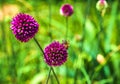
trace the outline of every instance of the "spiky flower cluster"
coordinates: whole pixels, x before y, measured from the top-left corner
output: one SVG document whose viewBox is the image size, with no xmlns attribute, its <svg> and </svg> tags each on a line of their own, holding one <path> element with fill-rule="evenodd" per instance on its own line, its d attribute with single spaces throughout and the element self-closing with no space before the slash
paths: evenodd
<svg viewBox="0 0 120 84">
<path fill-rule="evenodd" d="M 69 4 L 65 4 L 61 6 L 60 10 L 60 14 L 66 17 L 68 17 L 72 15 L 73 13 L 73 6 Z"/>
<path fill-rule="evenodd" d="M 13 19 L 11 23 L 12 25 L 11 24 L 11 29 L 13 32 L 15 36 L 19 41 L 23 42 L 27 42 L 28 41 L 33 37 L 34 37 L 34 36 L 38 31 L 39 23 L 38 25 L 37 21 L 35 21 L 33 17 L 27 14 L 19 13 L 21 14 L 16 15 Z"/>
<path fill-rule="evenodd" d="M 67 50 L 64 45 L 58 42 L 59 41 L 55 41 L 53 42 L 44 49 L 44 54 L 45 52 L 44 58 L 46 63 L 50 66 L 59 66 L 63 64 L 67 59 Z"/>
</svg>

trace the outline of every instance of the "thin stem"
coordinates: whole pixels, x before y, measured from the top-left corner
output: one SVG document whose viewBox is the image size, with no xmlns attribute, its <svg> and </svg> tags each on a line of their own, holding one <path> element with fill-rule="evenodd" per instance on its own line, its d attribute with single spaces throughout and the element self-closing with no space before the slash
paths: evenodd
<svg viewBox="0 0 120 84">
<path fill-rule="evenodd" d="M 65 18 L 66 22 L 66 32 L 65 39 L 67 42 L 68 38 L 67 40 L 68 34 L 68 17 Z M 66 68 L 66 79 L 68 76 L 68 68 Z M 66 84 L 68 83 L 68 80 L 66 80 Z"/>
<path fill-rule="evenodd" d="M 86 80 L 87 84 L 91 84 L 91 81 L 89 76 L 86 71 L 84 67 L 82 69 L 81 67 L 81 72 L 82 72 Z"/>
<path fill-rule="evenodd" d="M 36 43 L 43 54 L 44 56 L 44 52 L 41 46 L 35 37 L 33 38 Z"/>
<path fill-rule="evenodd" d="M 77 68 L 76 67 L 74 79 L 74 84 L 77 84 L 78 75 L 79 69 Z"/>
<path fill-rule="evenodd" d="M 56 79 L 58 84 L 60 84 L 60 83 L 54 71 L 53 67 L 51 67 L 53 74 L 54 75 Z"/>
<path fill-rule="evenodd" d="M 68 34 L 68 17 L 66 17 L 66 33 L 65 40 L 67 40 Z"/>
<path fill-rule="evenodd" d="M 52 38 L 51 27 L 51 18 L 52 12 L 51 7 L 52 9 L 51 5 L 51 1 L 49 0 L 49 23 L 48 32 L 51 40 L 52 42 Z"/>
<path fill-rule="evenodd" d="M 48 77 L 46 83 L 47 84 L 48 84 L 48 83 L 50 76 L 52 69 L 52 68 L 51 66 L 49 72 Z"/>
<path fill-rule="evenodd" d="M 105 39 L 100 36 L 105 35 L 104 29 L 103 26 L 103 19 L 101 15 L 99 13 L 98 15 L 99 21 L 100 31 L 99 29 L 97 40 L 98 38 L 98 45 L 100 46 L 98 46 L 103 53 L 105 54 L 104 47 L 103 49 L 102 43 L 102 41 L 101 43 L 102 39 Z"/>
</svg>

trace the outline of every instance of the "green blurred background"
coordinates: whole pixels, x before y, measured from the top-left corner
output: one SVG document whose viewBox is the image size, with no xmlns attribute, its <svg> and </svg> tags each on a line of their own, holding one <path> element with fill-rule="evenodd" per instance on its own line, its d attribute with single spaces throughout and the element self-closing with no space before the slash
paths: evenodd
<svg viewBox="0 0 120 84">
<path fill-rule="evenodd" d="M 97 0 L 0 0 L 0 84 L 45 84 L 48 74 L 49 70 L 49 66 L 45 63 L 41 52 L 36 44 L 33 39 L 26 43 L 22 43 L 17 40 L 10 29 L 10 23 L 12 19 L 16 14 L 20 12 L 29 14 L 35 18 L 38 22 L 40 24 L 39 31 L 35 36 L 41 45 L 43 49 L 47 45 L 53 41 L 57 40 L 61 42 L 64 40 L 66 33 L 66 18 L 60 15 L 59 11 L 62 4 L 69 3 L 74 6 L 74 14 L 68 18 L 68 41 L 70 45 L 68 52 L 69 53 L 67 62 L 63 65 L 59 67 L 53 67 L 61 84 L 120 84 L 120 27 L 120 9 L 119 0 L 107 0 L 109 6 L 106 10 L 105 16 L 101 16 L 101 13 L 96 10 L 96 6 Z M 57 84 L 54 75 L 51 73 L 49 84 Z"/>
</svg>

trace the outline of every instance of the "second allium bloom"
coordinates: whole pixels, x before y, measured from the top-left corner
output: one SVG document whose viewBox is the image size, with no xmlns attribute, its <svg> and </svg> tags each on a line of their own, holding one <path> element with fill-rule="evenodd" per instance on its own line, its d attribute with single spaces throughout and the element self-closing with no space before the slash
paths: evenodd
<svg viewBox="0 0 120 84">
<path fill-rule="evenodd" d="M 38 31 L 39 23 L 38 25 L 37 21 L 35 21 L 33 17 L 27 14 L 23 14 L 21 13 L 17 15 L 13 18 L 13 19 L 11 23 L 12 25 L 11 24 L 11 29 L 13 32 L 16 38 L 22 42 L 26 42 L 29 41 L 33 36 L 34 38 L 34 36 Z"/>
<path fill-rule="evenodd" d="M 61 6 L 60 10 L 60 14 L 66 17 L 68 17 L 72 15 L 73 13 L 73 6 L 69 4 L 65 4 Z"/>
<path fill-rule="evenodd" d="M 53 42 L 45 48 L 44 53 L 45 53 L 44 58 L 46 63 L 51 66 L 59 66 L 63 64 L 67 59 L 67 54 L 68 56 L 67 50 L 64 45 L 64 44 L 59 43 L 58 41 L 55 41 Z"/>
</svg>

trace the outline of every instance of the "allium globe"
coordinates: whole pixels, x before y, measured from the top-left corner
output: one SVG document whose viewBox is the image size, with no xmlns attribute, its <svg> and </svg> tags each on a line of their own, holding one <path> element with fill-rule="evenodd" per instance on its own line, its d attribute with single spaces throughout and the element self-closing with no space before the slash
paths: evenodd
<svg viewBox="0 0 120 84">
<path fill-rule="evenodd" d="M 22 42 L 26 42 L 29 41 L 33 36 L 34 38 L 34 35 L 38 32 L 39 24 L 38 24 L 36 20 L 35 22 L 35 19 L 31 16 L 27 14 L 20 13 L 16 15 L 12 20 L 11 25 L 11 29 L 13 33 L 18 40 Z"/>
<path fill-rule="evenodd" d="M 66 63 L 68 52 L 67 54 L 67 50 L 64 45 L 58 42 L 59 41 L 55 41 L 53 42 L 47 46 L 44 50 L 44 55 L 45 53 L 44 58 L 46 63 L 50 66 L 59 66 L 63 64 L 65 61 Z"/>
<path fill-rule="evenodd" d="M 73 13 L 73 6 L 69 4 L 65 4 L 61 6 L 60 10 L 60 14 L 66 17 L 68 17 L 72 15 Z"/>
</svg>

